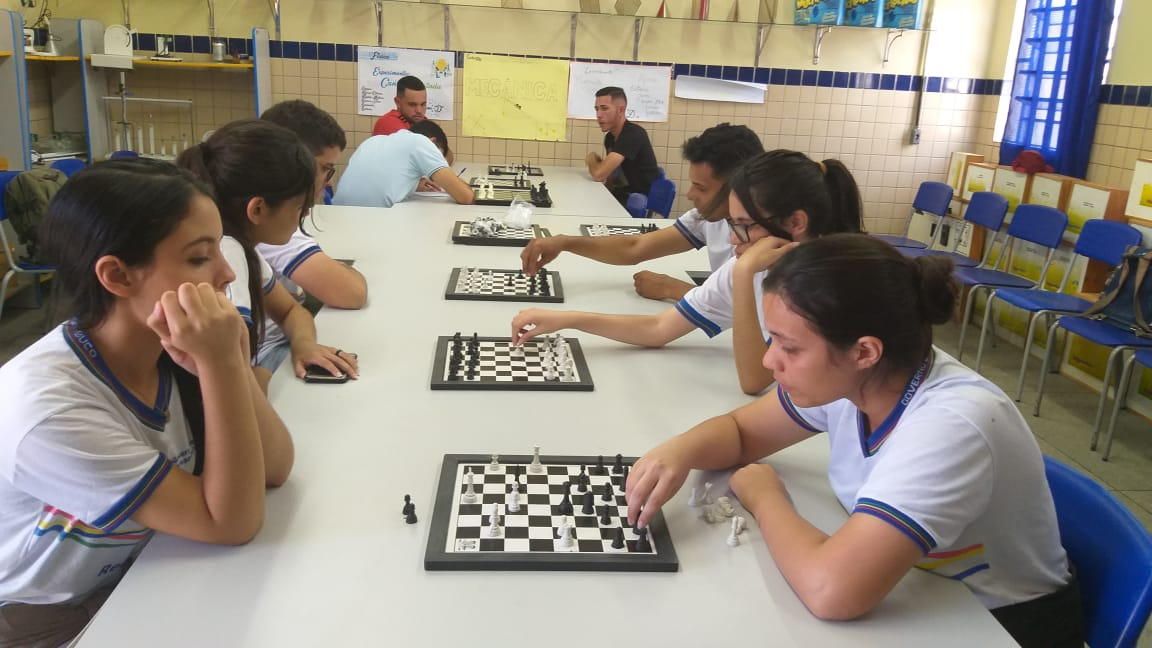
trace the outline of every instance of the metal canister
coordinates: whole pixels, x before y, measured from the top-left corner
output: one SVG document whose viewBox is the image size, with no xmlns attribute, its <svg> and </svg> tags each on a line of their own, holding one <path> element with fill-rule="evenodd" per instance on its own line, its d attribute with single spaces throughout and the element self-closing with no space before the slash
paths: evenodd
<svg viewBox="0 0 1152 648">
<path fill-rule="evenodd" d="M 212 43 L 212 60 L 216 62 L 222 62 L 225 60 L 226 50 L 226 43 L 223 41 L 216 41 Z"/>
</svg>

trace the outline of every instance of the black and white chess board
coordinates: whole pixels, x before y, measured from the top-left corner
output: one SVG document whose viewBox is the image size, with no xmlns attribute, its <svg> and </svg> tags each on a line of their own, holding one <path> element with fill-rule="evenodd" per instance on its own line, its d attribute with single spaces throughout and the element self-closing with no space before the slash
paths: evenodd
<svg viewBox="0 0 1152 648">
<path fill-rule="evenodd" d="M 506 301 L 523 302 L 561 303 L 565 300 L 559 272 L 542 269 L 535 276 L 525 276 L 519 269 L 494 269 L 460 267 L 452 269 L 445 293 L 445 299 L 454 300 Z"/>
<path fill-rule="evenodd" d="M 452 233 L 452 241 L 457 244 L 499 246 L 522 247 L 535 238 L 543 238 L 551 236 L 549 230 L 534 224 L 527 228 L 515 228 L 505 227 L 494 233 L 487 235 L 480 235 L 473 233 L 471 223 L 467 221 L 457 221 L 454 225 Z"/>
<path fill-rule="evenodd" d="M 495 206 L 510 206 L 515 199 L 530 203 L 537 207 L 547 208 L 552 206 L 551 198 L 543 183 L 538 186 L 530 186 L 522 188 L 498 188 L 493 185 L 489 190 L 483 187 L 473 187 L 473 204 Z"/>
<path fill-rule="evenodd" d="M 698 286 L 703 285 L 712 273 L 709 271 L 686 271 L 686 273 L 693 282 Z"/>
<path fill-rule="evenodd" d="M 509 337 L 496 337 L 462 336 L 458 333 L 453 336 L 440 336 L 436 343 L 430 388 L 434 390 L 512 390 L 535 391 L 593 391 L 594 385 L 578 339 L 555 336 L 542 336 L 529 340 L 517 347 L 513 347 Z"/>
<path fill-rule="evenodd" d="M 471 187 L 476 188 L 490 184 L 496 189 L 529 189 L 533 183 L 525 177 L 519 176 L 505 176 L 487 177 L 475 176 L 470 179 L 469 183 Z"/>
<path fill-rule="evenodd" d="M 580 231 L 583 236 L 596 237 L 620 235 L 637 235 L 655 231 L 660 228 L 654 224 L 638 225 L 614 225 L 592 224 L 581 224 Z"/>
<path fill-rule="evenodd" d="M 517 176 L 524 172 L 529 176 L 544 176 L 542 168 L 529 164 L 495 165 L 490 165 L 487 169 L 487 175 L 492 176 L 504 175 L 507 176 Z"/>
<path fill-rule="evenodd" d="M 663 516 L 659 512 L 649 524 L 646 536 L 648 547 L 638 546 L 639 538 L 627 520 L 623 472 L 613 472 L 614 466 L 604 464 L 604 474 L 594 474 L 601 457 L 541 456 L 541 472 L 531 472 L 532 456 L 501 456 L 495 467 L 487 455 L 445 455 L 440 474 L 425 557 L 425 570 L 594 571 L 677 572 L 678 559 Z M 565 547 L 557 530 L 563 520 L 564 482 L 568 482 L 573 514 L 566 516 L 572 545 Z M 594 513 L 584 513 L 580 474 L 583 465 L 588 482 L 585 487 L 593 493 Z M 519 476 L 518 511 L 509 511 L 510 495 Z M 494 504 L 498 510 L 498 529 L 493 536 L 490 518 Z M 471 470 L 473 501 L 469 503 L 467 473 Z M 610 483 L 611 495 L 607 503 L 602 498 Z M 618 533 L 623 539 L 623 547 L 614 548 Z M 635 458 L 623 459 L 629 465 Z"/>
</svg>

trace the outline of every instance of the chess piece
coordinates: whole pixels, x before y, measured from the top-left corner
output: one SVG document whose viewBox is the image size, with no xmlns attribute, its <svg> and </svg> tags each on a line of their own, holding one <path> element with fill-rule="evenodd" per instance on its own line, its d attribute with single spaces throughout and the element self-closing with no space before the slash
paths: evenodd
<svg viewBox="0 0 1152 648">
<path fill-rule="evenodd" d="M 562 548 L 571 548 L 572 546 L 571 527 L 566 516 L 562 517 L 559 525 L 557 529 L 558 535 L 558 546 Z"/>
<path fill-rule="evenodd" d="M 565 492 L 559 506 L 559 513 L 566 516 L 573 514 L 573 506 L 569 494 Z"/>
<path fill-rule="evenodd" d="M 499 537 L 500 533 L 500 527 L 499 523 L 500 519 L 499 512 L 499 506 L 497 503 L 493 503 L 491 512 L 489 516 L 489 524 L 487 532 L 488 537 Z"/>
<path fill-rule="evenodd" d="M 412 505 L 408 512 L 405 518 L 405 522 L 408 524 L 414 524 L 418 522 L 416 514 L 414 505 Z"/>
<path fill-rule="evenodd" d="M 712 485 L 710 482 L 705 482 L 703 486 L 703 491 L 701 495 L 700 500 L 701 504 L 705 505 L 709 505 L 714 503 L 713 499 L 710 492 Z"/>
<path fill-rule="evenodd" d="M 543 467 L 540 458 L 540 453 L 539 455 L 540 447 L 538 446 L 533 446 L 534 448 L 533 458 L 528 470 L 531 473 L 539 473 L 543 472 Z"/>
<path fill-rule="evenodd" d="M 622 549 L 626 547 L 624 529 L 622 526 L 617 528 L 611 546 L 614 549 Z"/>
<path fill-rule="evenodd" d="M 612 523 L 609 504 L 602 507 L 602 511 L 601 515 L 599 519 L 600 524 L 607 526 Z"/>
<path fill-rule="evenodd" d="M 717 498 L 716 503 L 717 510 L 726 517 L 731 517 L 735 514 L 735 509 L 730 500 L 727 496 L 722 496 Z"/>
<path fill-rule="evenodd" d="M 612 468 L 612 474 L 623 474 L 623 460 L 621 454 L 616 454 L 614 464 Z"/>
<path fill-rule="evenodd" d="M 588 486 L 588 476 L 586 472 L 586 465 L 581 464 L 580 472 L 577 478 L 577 488 L 579 492 L 590 492 Z"/>
<path fill-rule="evenodd" d="M 514 485 L 513 489 L 508 496 L 508 500 L 506 506 L 508 511 L 512 513 L 520 512 L 519 496 L 520 496 L 518 487 Z"/>
<path fill-rule="evenodd" d="M 697 494 L 697 487 L 692 487 L 689 492 L 688 499 L 687 503 L 689 507 L 694 508 L 700 506 L 700 503 Z"/>
<path fill-rule="evenodd" d="M 590 515 L 595 514 L 594 497 L 594 493 L 585 487 L 584 491 L 582 511 L 583 514 Z"/>
<path fill-rule="evenodd" d="M 406 515 L 410 509 L 412 505 L 411 503 L 411 499 L 410 495 L 406 494 L 403 499 L 404 499 L 404 504 L 402 508 L 402 515 Z"/>
<path fill-rule="evenodd" d="M 501 467 L 499 462 L 497 453 L 493 453 L 491 456 L 491 460 L 489 465 L 489 469 L 493 471 L 499 471 Z"/>
<path fill-rule="evenodd" d="M 465 473 L 466 489 L 462 497 L 462 502 L 471 504 L 475 502 L 477 498 L 474 486 L 474 475 L 472 472 L 470 467 L 467 467 Z"/>
<path fill-rule="evenodd" d="M 595 475 L 607 475 L 606 468 L 605 468 L 603 455 L 599 455 L 598 458 L 597 465 L 593 468 L 591 472 Z"/>
<path fill-rule="evenodd" d="M 649 553 L 652 551 L 652 547 L 648 538 L 648 528 L 636 528 L 634 531 L 637 536 L 636 547 L 636 551 L 642 553 Z"/>
<path fill-rule="evenodd" d="M 733 518 L 732 520 L 731 531 L 727 539 L 727 545 L 734 547 L 740 545 L 738 526 L 737 527 L 739 518 Z"/>
<path fill-rule="evenodd" d="M 602 500 L 606 502 L 613 502 L 615 495 L 610 481 L 605 484 L 602 496 Z"/>
<path fill-rule="evenodd" d="M 746 526 L 746 519 L 742 516 L 735 516 L 733 519 L 733 526 L 737 534 L 741 533 L 745 530 Z"/>
</svg>

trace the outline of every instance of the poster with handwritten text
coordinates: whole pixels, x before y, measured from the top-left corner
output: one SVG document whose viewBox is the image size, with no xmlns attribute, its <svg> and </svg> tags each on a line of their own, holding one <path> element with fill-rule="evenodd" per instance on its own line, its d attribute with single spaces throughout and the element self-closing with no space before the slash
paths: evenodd
<svg viewBox="0 0 1152 648">
<path fill-rule="evenodd" d="M 363 115 L 382 115 L 395 108 L 396 85 L 400 78 L 411 75 L 421 79 L 427 90 L 427 117 L 435 121 L 454 120 L 453 110 L 454 90 L 453 77 L 456 73 L 454 52 L 359 46 L 357 61 L 358 82 L 357 87 L 357 113 Z"/>
<path fill-rule="evenodd" d="M 464 57 L 463 135 L 547 141 L 564 141 L 566 136 L 566 111 L 568 91 L 568 60 L 514 57 L 468 53 Z"/>
<path fill-rule="evenodd" d="M 579 119 L 595 119 L 594 103 L 596 91 L 609 85 L 624 88 L 628 101 L 626 116 L 630 121 L 666 122 L 668 118 L 670 84 L 672 68 L 668 66 L 646 66 L 571 62 L 570 69 L 568 108 L 568 117 Z"/>
</svg>

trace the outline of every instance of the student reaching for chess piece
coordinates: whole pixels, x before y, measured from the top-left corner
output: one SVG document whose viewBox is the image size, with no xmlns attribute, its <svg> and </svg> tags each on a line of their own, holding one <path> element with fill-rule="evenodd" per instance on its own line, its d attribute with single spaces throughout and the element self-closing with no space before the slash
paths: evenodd
<svg viewBox="0 0 1152 648">
<path fill-rule="evenodd" d="M 317 342 L 314 319 L 274 277 L 271 267 L 255 248 L 256 243 L 287 244 L 310 209 L 314 199 L 316 164 L 313 156 L 290 130 L 263 120 L 239 120 L 217 129 L 207 140 L 182 152 L 176 162 L 213 187 L 225 232 L 220 249 L 238 276 L 226 291 L 251 328 L 250 342 L 254 352 L 253 369 L 265 391 L 274 371 L 290 353 L 296 377 L 304 378 L 307 366 L 318 366 L 335 376 L 343 374 L 356 378 L 358 366 L 355 355 Z"/>
<path fill-rule="evenodd" d="M 779 381 L 774 391 L 735 411 L 705 421 L 649 451 L 635 463 L 626 486 L 629 519 L 641 527 L 679 490 L 691 469 L 719 470 L 735 468 L 728 487 L 757 521 L 767 547 L 785 579 L 811 612 L 822 619 L 852 619 L 870 612 L 914 566 L 964 583 L 1023 646 L 1082 646 L 1083 630 L 1078 590 L 1061 543 L 1054 506 L 1037 442 L 1011 399 L 996 386 L 932 345 L 932 326 L 950 320 L 959 289 L 951 278 L 951 261 L 937 257 L 906 258 L 888 244 L 862 234 L 842 234 L 800 244 L 780 258 L 764 282 L 761 306 L 774 341 L 762 357 Z M 850 516 L 840 528 L 827 535 L 800 516 L 774 468 L 756 461 L 823 431 L 830 445 L 829 477 L 833 491 Z"/>
<path fill-rule="evenodd" d="M 63 646 L 83 629 L 155 531 L 215 544 L 240 544 L 252 540 L 263 524 L 265 487 L 283 484 L 292 469 L 294 453 L 291 438 L 250 371 L 248 340 L 243 320 L 222 291 L 235 275 L 219 249 L 224 228 L 208 187 L 169 163 L 142 158 L 107 161 L 81 170 L 57 193 L 43 220 L 40 239 L 56 270 L 57 289 L 68 308 L 68 319 L 0 368 L 0 408 L 6 419 L 0 430 L 0 646 Z"/>
<path fill-rule="evenodd" d="M 641 346 L 660 347 L 698 328 L 712 338 L 728 328 L 733 328 L 733 354 L 740 387 L 747 394 L 758 394 L 773 382 L 772 372 L 761 364 L 764 348 L 770 337 L 758 306 L 762 280 L 773 263 L 796 244 L 833 233 L 862 231 L 860 194 L 849 170 L 837 160 L 813 161 L 801 152 L 774 150 L 755 157 L 732 173 L 727 222 L 735 255 L 721 266 L 702 285 L 689 290 L 675 306 L 657 315 L 619 315 L 534 309 L 521 311 L 512 319 L 512 343 L 519 344 L 536 335 L 571 328 Z"/>
<path fill-rule="evenodd" d="M 734 255 L 730 232 L 724 221 L 728 214 L 729 178 L 740 165 L 765 151 L 757 135 L 746 126 L 720 123 L 683 142 L 682 154 L 688 165 L 689 186 L 686 196 L 694 207 L 678 218 L 671 227 L 636 235 L 612 236 L 577 236 L 557 235 L 531 240 L 521 253 L 522 269 L 525 274 L 534 274 L 562 253 L 567 252 L 612 265 L 636 265 L 642 262 L 694 249 L 707 248 L 711 270 L 715 271 Z M 635 291 L 643 297 L 659 300 L 679 300 L 696 285 L 667 275 L 641 270 L 633 275 Z"/>
</svg>

